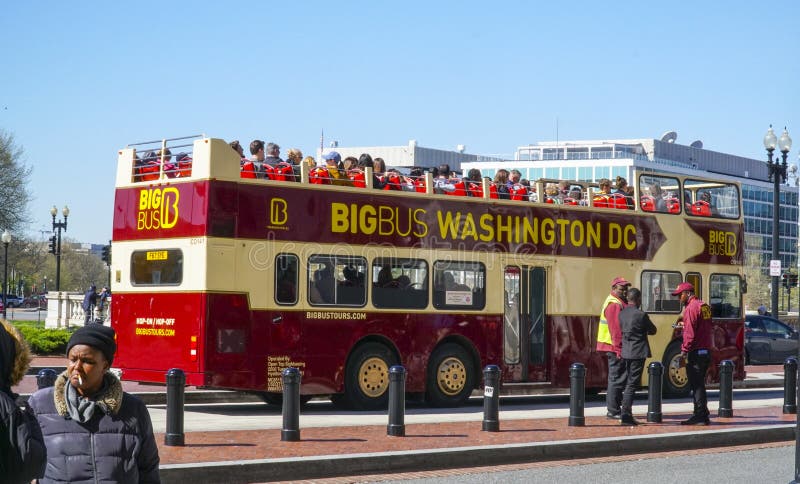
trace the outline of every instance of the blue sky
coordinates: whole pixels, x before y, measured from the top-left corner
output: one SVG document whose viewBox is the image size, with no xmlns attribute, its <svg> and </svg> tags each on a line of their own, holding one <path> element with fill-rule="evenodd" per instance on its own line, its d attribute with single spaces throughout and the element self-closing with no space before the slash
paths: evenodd
<svg viewBox="0 0 800 484">
<path fill-rule="evenodd" d="M 472 2 L 316 2 L 103 2 L 9 1 L 0 10 L 0 128 L 13 134 L 33 169 L 30 236 L 50 227 L 49 207 L 70 205 L 69 238 L 100 244 L 111 236 L 114 174 L 117 150 L 129 143 L 201 133 L 228 140 L 261 138 L 314 155 L 323 128 L 327 140 L 337 139 L 343 146 L 402 145 L 415 138 L 421 146 L 448 149 L 464 143 L 469 153 L 510 155 L 518 145 L 556 139 L 556 119 L 560 139 L 659 137 L 666 130 L 677 130 L 679 144 L 701 139 L 707 149 L 763 159 L 762 137 L 770 123 L 788 126 L 796 141 L 789 160 L 796 163 L 800 145 L 800 2 L 785 0 L 766 3 L 749 1 L 669 2 Z"/>
</svg>

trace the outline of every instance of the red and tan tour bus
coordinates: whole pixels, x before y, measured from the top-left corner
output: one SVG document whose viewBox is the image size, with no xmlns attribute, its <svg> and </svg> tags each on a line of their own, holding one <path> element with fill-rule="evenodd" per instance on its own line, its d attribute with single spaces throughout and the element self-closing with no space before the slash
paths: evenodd
<svg viewBox="0 0 800 484">
<path fill-rule="evenodd" d="M 482 182 L 481 197 L 434 195 L 429 173 L 416 186 L 426 193 L 372 189 L 371 172 L 364 177 L 366 188 L 312 183 L 304 166 L 296 182 L 243 177 L 239 155 L 221 139 L 164 140 L 153 145 L 132 145 L 119 151 L 114 212 L 112 282 L 115 302 L 111 313 L 119 347 L 115 361 L 125 381 L 164 382 L 167 369 L 182 368 L 190 385 L 257 392 L 268 402 L 280 402 L 282 369 L 296 366 L 302 373 L 302 396 L 330 395 L 333 400 L 361 409 L 379 408 L 387 403 L 389 367 L 401 363 L 407 370 L 406 390 L 438 406 L 460 405 L 480 384 L 484 365 L 500 365 L 504 394 L 569 388 L 569 366 L 577 361 L 587 366 L 587 389 L 603 389 L 606 383 L 605 356 L 594 351 L 600 309 L 614 277 L 623 276 L 643 291 L 643 306 L 659 329 L 651 339 L 653 359 L 665 364 L 665 393 L 684 394 L 688 385 L 685 370 L 678 365 L 680 332 L 672 328 L 682 309 L 669 292 L 682 281 L 690 281 L 713 310 L 714 344 L 709 380 L 717 379 L 717 362 L 728 358 L 736 364 L 736 378 L 743 379 L 743 226 L 739 185 L 666 173 L 633 173 L 633 210 L 604 199 L 585 183 L 571 184 L 590 203 L 492 199 L 488 178 Z M 172 157 L 154 154 L 169 146 Z M 544 194 L 543 181 L 533 184 Z"/>
</svg>

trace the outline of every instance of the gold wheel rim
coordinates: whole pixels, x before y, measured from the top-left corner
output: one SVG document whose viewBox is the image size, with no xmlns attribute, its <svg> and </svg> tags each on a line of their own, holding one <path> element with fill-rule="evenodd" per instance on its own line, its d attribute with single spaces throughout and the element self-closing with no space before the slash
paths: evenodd
<svg viewBox="0 0 800 484">
<path fill-rule="evenodd" d="M 372 357 L 363 362 L 359 370 L 359 386 L 361 391 L 369 397 L 374 398 L 382 396 L 388 388 L 389 382 L 389 369 L 387 363 L 382 359 L 378 357 Z"/>
<path fill-rule="evenodd" d="M 437 381 L 440 391 L 446 395 L 450 396 L 454 396 L 460 393 L 464 388 L 466 384 L 466 379 L 467 371 L 463 362 L 459 359 L 455 357 L 449 357 L 442 361 L 437 370 Z"/>
<path fill-rule="evenodd" d="M 668 372 L 669 378 L 675 387 L 682 388 L 688 384 L 688 378 L 685 366 L 681 366 L 681 354 L 676 354 L 670 362 Z"/>
</svg>

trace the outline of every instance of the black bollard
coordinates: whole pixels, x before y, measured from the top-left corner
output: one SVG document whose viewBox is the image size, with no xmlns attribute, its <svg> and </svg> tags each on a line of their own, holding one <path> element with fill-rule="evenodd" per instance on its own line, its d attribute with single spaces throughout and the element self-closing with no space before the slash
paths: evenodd
<svg viewBox="0 0 800 484">
<path fill-rule="evenodd" d="M 166 390 L 167 398 L 166 421 L 165 446 L 183 446 L 185 441 L 184 428 L 184 404 L 185 374 L 181 369 L 173 368 L 166 373 Z"/>
<path fill-rule="evenodd" d="M 569 426 L 585 426 L 584 410 L 585 402 L 585 380 L 586 370 L 584 365 L 580 363 L 573 363 L 570 367 L 570 405 Z"/>
<path fill-rule="evenodd" d="M 797 409 L 796 390 L 798 363 L 797 358 L 793 357 L 788 357 L 784 363 L 784 397 L 783 414 L 797 414 Z"/>
<path fill-rule="evenodd" d="M 648 366 L 649 379 L 648 386 L 648 405 L 647 422 L 658 423 L 662 423 L 662 396 L 663 374 L 663 366 L 661 362 L 655 361 Z"/>
<path fill-rule="evenodd" d="M 52 369 L 47 368 L 40 370 L 37 374 L 37 385 L 38 389 L 48 388 L 54 386 L 55 381 L 57 377 L 56 372 Z"/>
<path fill-rule="evenodd" d="M 299 419 L 300 407 L 300 386 L 301 378 L 300 371 L 296 368 L 290 368 L 283 369 L 282 375 L 283 393 L 282 405 L 283 427 L 281 433 L 281 441 L 300 441 Z"/>
<path fill-rule="evenodd" d="M 405 388 L 406 370 L 403 366 L 395 365 L 389 368 L 389 392 L 388 415 L 387 435 L 392 436 L 405 436 L 405 426 L 404 422 L 405 404 Z"/>
<path fill-rule="evenodd" d="M 482 425 L 482 431 L 495 432 L 499 432 L 499 404 L 500 368 L 496 365 L 487 365 L 483 370 L 485 386 L 484 389 L 484 415 Z"/>
<path fill-rule="evenodd" d="M 734 365 L 732 361 L 728 360 L 724 360 L 719 364 L 720 382 L 719 404 L 718 413 L 718 417 L 725 418 L 729 418 L 733 417 L 732 400 L 733 375 Z"/>
</svg>

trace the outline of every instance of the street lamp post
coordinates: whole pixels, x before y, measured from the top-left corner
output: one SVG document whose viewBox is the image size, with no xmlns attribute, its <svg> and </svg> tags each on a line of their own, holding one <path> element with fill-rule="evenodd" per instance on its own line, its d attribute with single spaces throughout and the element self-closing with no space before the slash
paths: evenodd
<svg viewBox="0 0 800 484">
<path fill-rule="evenodd" d="M 11 241 L 11 235 L 8 230 L 5 230 L 0 237 L 4 246 L 4 267 L 3 290 L 2 302 L 3 304 L 3 311 L 2 315 L 4 320 L 6 319 L 7 297 L 8 287 L 7 281 L 8 269 L 8 246 Z"/>
<path fill-rule="evenodd" d="M 58 212 L 57 208 L 54 204 L 50 211 L 52 218 L 52 222 L 53 232 L 56 232 L 55 257 L 56 255 L 56 291 L 60 291 L 60 272 L 61 250 L 61 230 L 67 231 L 67 220 L 69 213 L 69 208 L 65 205 L 62 211 L 63 221 L 56 222 L 56 216 Z"/>
<path fill-rule="evenodd" d="M 788 153 L 791 148 L 792 141 L 786 128 L 778 140 L 770 124 L 770 127 L 764 138 L 764 145 L 768 154 L 768 159 L 767 163 L 769 172 L 769 178 L 773 183 L 773 215 L 772 238 L 772 260 L 779 260 L 779 225 L 780 203 L 780 186 L 782 182 L 785 182 L 787 174 L 787 161 Z M 778 317 L 779 276 L 772 276 L 772 281 L 771 310 L 774 317 Z M 773 163 L 773 154 L 777 144 L 782 154 L 782 164 L 776 160 Z"/>
</svg>

